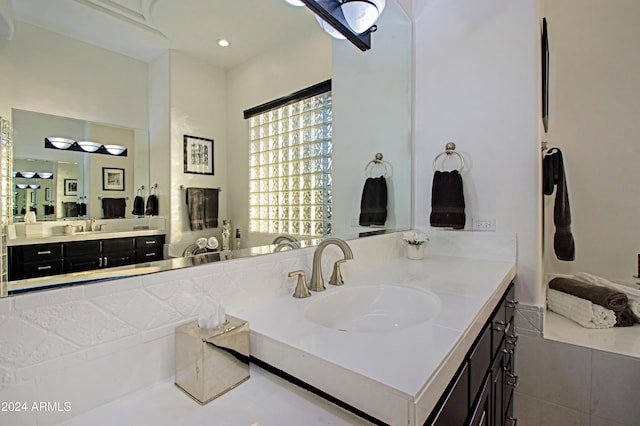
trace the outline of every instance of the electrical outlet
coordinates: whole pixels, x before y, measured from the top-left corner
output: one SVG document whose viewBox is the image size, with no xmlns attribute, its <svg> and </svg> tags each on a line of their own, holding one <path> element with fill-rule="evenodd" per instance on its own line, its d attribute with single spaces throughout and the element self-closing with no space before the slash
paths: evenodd
<svg viewBox="0 0 640 426">
<path fill-rule="evenodd" d="M 496 231 L 496 218 L 473 218 L 472 223 L 472 229 L 479 231 Z"/>
</svg>

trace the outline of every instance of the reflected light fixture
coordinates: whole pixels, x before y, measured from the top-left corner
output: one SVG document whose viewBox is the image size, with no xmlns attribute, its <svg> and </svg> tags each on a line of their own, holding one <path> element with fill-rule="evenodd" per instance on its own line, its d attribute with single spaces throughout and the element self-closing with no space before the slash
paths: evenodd
<svg viewBox="0 0 640 426">
<path fill-rule="evenodd" d="M 30 185 L 26 184 L 16 184 L 16 187 L 19 189 L 25 189 Z"/>
<path fill-rule="evenodd" d="M 47 141 L 56 148 L 59 149 L 66 149 L 70 147 L 75 141 L 71 139 L 62 137 L 49 137 L 44 139 Z"/>
<path fill-rule="evenodd" d="M 341 9 L 347 23 L 355 33 L 360 34 L 366 31 L 376 23 L 386 4 L 386 0 L 345 0 L 340 6 Z"/>
<path fill-rule="evenodd" d="M 34 177 L 36 173 L 34 172 L 17 172 L 22 176 L 20 177 L 27 178 L 32 178 Z"/>
<path fill-rule="evenodd" d="M 53 177 L 53 173 L 49 172 L 37 172 L 37 176 L 40 178 L 45 179 L 49 179 Z"/>
<path fill-rule="evenodd" d="M 123 153 L 125 151 L 126 147 L 119 145 L 104 145 L 104 147 L 107 151 L 110 154 L 115 155 L 119 155 Z"/>
<path fill-rule="evenodd" d="M 28 184 L 29 188 L 34 189 L 39 189 L 40 187 L 40 185 L 38 184 L 29 184 L 29 186 Z"/>
<path fill-rule="evenodd" d="M 90 152 L 96 152 L 101 146 L 102 145 L 96 142 L 84 140 L 85 141 L 78 141 L 77 143 L 83 151 Z"/>
<path fill-rule="evenodd" d="M 285 2 L 293 6 L 301 7 L 306 5 L 301 1 L 299 0 L 285 0 Z"/>
</svg>

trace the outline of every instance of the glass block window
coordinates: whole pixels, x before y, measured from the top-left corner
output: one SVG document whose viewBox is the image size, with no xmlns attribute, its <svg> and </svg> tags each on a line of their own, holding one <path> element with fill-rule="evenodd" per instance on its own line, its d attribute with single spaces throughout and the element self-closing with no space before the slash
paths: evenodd
<svg viewBox="0 0 640 426">
<path fill-rule="evenodd" d="M 250 135 L 249 182 L 249 227 L 252 232 L 315 236 L 331 234 L 332 104 L 331 90 L 283 106 L 277 107 L 249 118 Z"/>
</svg>

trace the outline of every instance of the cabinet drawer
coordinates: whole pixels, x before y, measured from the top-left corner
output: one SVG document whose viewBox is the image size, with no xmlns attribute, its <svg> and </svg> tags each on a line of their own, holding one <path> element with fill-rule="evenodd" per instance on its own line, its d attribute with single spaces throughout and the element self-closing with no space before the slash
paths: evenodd
<svg viewBox="0 0 640 426">
<path fill-rule="evenodd" d="M 102 252 L 105 253 L 128 252 L 132 252 L 135 248 L 135 238 L 118 238 L 116 239 L 107 239 L 102 241 Z"/>
<path fill-rule="evenodd" d="M 507 323 L 511 322 L 518 304 L 515 298 L 515 287 L 512 285 L 505 296 L 505 320 Z"/>
<path fill-rule="evenodd" d="M 25 263 L 23 266 L 23 271 L 22 278 L 30 278 L 46 276 L 60 274 L 63 272 L 63 263 L 62 259 L 59 259 L 42 262 L 35 262 Z"/>
<path fill-rule="evenodd" d="M 69 273 L 91 270 L 101 268 L 101 258 L 99 254 L 94 255 L 86 257 L 80 257 L 68 258 L 64 260 L 65 273 Z"/>
<path fill-rule="evenodd" d="M 428 422 L 428 424 L 439 426 L 460 425 L 464 424 L 469 412 L 468 389 L 469 391 L 468 378 L 468 365 L 465 363 L 463 367 L 457 374 L 446 393 L 443 401 L 441 401 L 442 407 L 436 415 L 432 422 Z"/>
<path fill-rule="evenodd" d="M 162 246 L 164 243 L 164 239 L 165 239 L 164 235 L 154 235 L 150 236 L 142 236 L 136 237 L 136 249 L 142 249 L 146 247 L 153 247 Z"/>
<path fill-rule="evenodd" d="M 135 262 L 140 263 L 149 262 L 163 259 L 163 248 L 161 245 L 160 247 L 150 248 L 144 248 L 136 250 Z"/>
<path fill-rule="evenodd" d="M 59 244 L 42 244 L 25 246 L 21 246 L 22 250 L 22 260 L 25 262 L 36 262 L 45 261 L 53 259 L 60 259 L 62 256 L 62 245 L 58 243 Z"/>
<path fill-rule="evenodd" d="M 106 255 L 102 258 L 102 267 L 107 268 L 112 267 L 123 266 L 128 265 L 134 263 L 134 255 L 131 251 L 131 253 L 126 253 Z"/>
<path fill-rule="evenodd" d="M 75 242 L 63 243 L 63 252 L 65 258 L 74 257 L 86 257 L 95 255 L 96 259 L 99 255 L 101 250 L 100 240 L 89 240 L 87 241 L 79 241 Z"/>
</svg>

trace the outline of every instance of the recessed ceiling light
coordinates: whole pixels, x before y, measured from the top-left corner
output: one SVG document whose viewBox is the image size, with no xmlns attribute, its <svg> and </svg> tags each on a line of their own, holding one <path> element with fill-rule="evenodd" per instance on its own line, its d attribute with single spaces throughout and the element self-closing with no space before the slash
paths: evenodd
<svg viewBox="0 0 640 426">
<path fill-rule="evenodd" d="M 298 0 L 284 0 L 289 4 L 295 6 L 305 6 L 305 5 L 302 1 Z"/>
<path fill-rule="evenodd" d="M 229 41 L 223 38 L 217 40 L 217 44 L 221 47 L 228 47 L 230 45 Z"/>
</svg>

